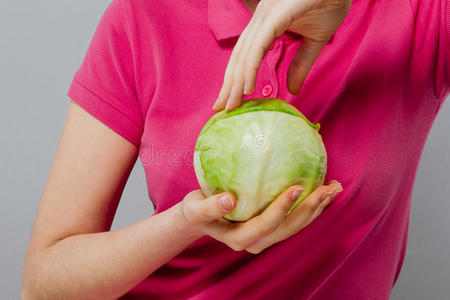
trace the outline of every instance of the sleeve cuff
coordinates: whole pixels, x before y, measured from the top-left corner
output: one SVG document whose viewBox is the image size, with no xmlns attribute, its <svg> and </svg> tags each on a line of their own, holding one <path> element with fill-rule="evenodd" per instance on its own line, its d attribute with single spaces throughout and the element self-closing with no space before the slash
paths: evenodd
<svg viewBox="0 0 450 300">
<path fill-rule="evenodd" d="M 114 107 L 109 103 L 87 88 L 74 78 L 67 93 L 67 94 L 71 99 L 96 118 L 110 128 L 133 144 L 139 147 L 141 141 L 141 137 L 143 132 L 143 128 L 137 124 L 125 114 Z"/>
</svg>

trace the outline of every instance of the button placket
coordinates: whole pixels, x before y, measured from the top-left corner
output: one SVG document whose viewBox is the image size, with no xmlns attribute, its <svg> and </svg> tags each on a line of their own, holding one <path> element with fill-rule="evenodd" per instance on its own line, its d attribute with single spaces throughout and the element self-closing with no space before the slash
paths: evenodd
<svg viewBox="0 0 450 300">
<path fill-rule="evenodd" d="M 262 95 L 265 97 L 269 96 L 273 91 L 273 89 L 271 85 L 270 84 L 266 84 L 263 88 L 262 91 Z"/>
<path fill-rule="evenodd" d="M 282 55 L 284 47 L 283 39 L 277 39 L 272 45 L 269 49 L 270 56 L 268 57 L 267 64 L 267 72 L 268 70 L 267 76 L 264 81 L 265 81 L 262 88 L 261 93 L 263 97 L 270 97 L 275 98 L 278 96 L 279 88 L 279 81 L 277 77 L 277 70 L 279 63 L 279 61 Z"/>
</svg>

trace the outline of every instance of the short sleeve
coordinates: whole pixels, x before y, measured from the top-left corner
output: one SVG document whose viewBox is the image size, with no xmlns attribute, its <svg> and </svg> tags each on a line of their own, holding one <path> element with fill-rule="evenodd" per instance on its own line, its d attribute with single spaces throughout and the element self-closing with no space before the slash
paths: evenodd
<svg viewBox="0 0 450 300">
<path fill-rule="evenodd" d="M 440 102 L 444 101 L 449 92 L 450 84 L 450 0 L 411 0 L 412 9 L 415 14 L 415 47 L 419 52 L 419 58 L 427 71 L 431 80 L 436 97 Z"/>
<path fill-rule="evenodd" d="M 135 145 L 139 147 L 144 125 L 136 90 L 135 67 L 129 33 L 127 29 L 127 22 L 124 12 L 122 0 L 113 0 L 103 15 L 92 39 L 83 62 L 81 66 L 74 76 L 67 95 L 75 102 L 103 123 Z"/>
<path fill-rule="evenodd" d="M 439 39 L 440 47 L 438 48 L 436 61 L 437 67 L 435 71 L 436 88 L 438 97 L 443 102 L 447 96 L 449 92 L 450 86 L 450 0 L 442 0 L 440 16 L 441 23 L 440 21 Z"/>
</svg>

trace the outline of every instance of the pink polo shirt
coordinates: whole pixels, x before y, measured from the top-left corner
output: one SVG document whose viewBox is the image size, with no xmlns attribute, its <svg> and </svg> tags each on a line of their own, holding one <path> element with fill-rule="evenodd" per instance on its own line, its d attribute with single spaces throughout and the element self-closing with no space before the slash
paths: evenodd
<svg viewBox="0 0 450 300">
<path fill-rule="evenodd" d="M 312 121 L 321 123 L 321 132 L 328 154 L 328 172 L 325 180 L 338 179 L 345 189 L 312 224 L 294 236 L 256 255 L 234 251 L 209 237 L 200 239 L 147 278 L 128 293 L 125 299 L 387 299 L 401 269 L 407 238 L 411 193 L 420 156 L 430 128 L 449 90 L 450 56 L 450 0 L 354 0 L 349 15 L 319 56 L 299 95 L 291 95 L 286 88 L 286 76 L 289 64 L 301 42 L 301 37 L 289 31 L 274 42 L 259 71 L 255 93 L 244 98 L 278 97 L 294 105 Z M 199 188 L 192 165 L 192 156 L 196 138 L 205 122 L 213 115 L 211 107 L 219 92 L 227 63 L 237 38 L 251 18 L 251 14 L 240 0 L 157 1 L 153 0 L 114 0 L 103 16 L 81 67 L 75 76 L 68 94 L 76 102 L 110 128 L 140 148 L 140 158 L 145 169 L 149 196 L 158 214 L 180 201 L 189 191 Z"/>
</svg>

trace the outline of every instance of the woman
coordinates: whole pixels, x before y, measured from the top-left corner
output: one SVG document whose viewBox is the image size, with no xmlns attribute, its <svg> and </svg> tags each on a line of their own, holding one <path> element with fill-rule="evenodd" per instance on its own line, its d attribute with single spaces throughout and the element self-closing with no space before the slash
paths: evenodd
<svg viewBox="0 0 450 300">
<path fill-rule="evenodd" d="M 387 299 L 400 271 L 405 249 L 411 192 L 420 155 L 431 125 L 448 92 L 450 62 L 449 58 L 450 6 L 447 0 L 376 1 L 280 0 L 257 0 L 161 1 L 114 0 L 102 18 L 83 63 L 76 75 L 69 91 L 71 102 L 58 149 L 39 207 L 24 267 L 23 298 L 64 299 L 261 299 Z M 203 125 L 213 112 L 209 109 L 218 95 L 214 110 L 233 109 L 244 99 L 263 97 L 280 98 L 296 106 L 312 121 L 322 123 L 321 131 L 328 153 L 327 185 L 319 187 L 292 214 L 286 215 L 291 203 L 303 191 L 299 185 L 284 191 L 264 213 L 244 223 L 230 225 L 219 218 L 233 209 L 236 200 L 230 192 L 205 198 L 198 189 L 189 154 Z M 109 231 L 124 185 L 139 154 L 146 173 L 149 195 L 155 207 L 155 215 L 120 230 Z"/>
</svg>

